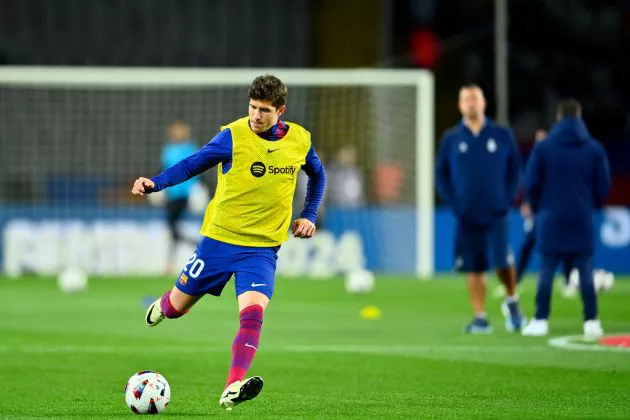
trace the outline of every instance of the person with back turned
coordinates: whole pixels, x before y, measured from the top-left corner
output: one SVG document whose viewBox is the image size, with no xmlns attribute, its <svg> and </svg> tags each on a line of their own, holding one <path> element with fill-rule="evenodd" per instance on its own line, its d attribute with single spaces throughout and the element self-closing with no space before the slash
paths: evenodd
<svg viewBox="0 0 630 420">
<path fill-rule="evenodd" d="M 582 110 L 580 103 L 572 99 L 560 104 L 557 111 L 557 123 L 550 132 L 548 138 L 535 146 L 526 168 L 525 185 L 528 200 L 536 216 L 538 247 L 541 259 L 540 272 L 536 300 L 536 315 L 523 331 L 524 336 L 544 336 L 548 334 L 552 284 L 557 266 L 562 263 L 578 270 L 581 296 L 583 301 L 584 322 L 583 329 L 586 338 L 597 338 L 604 334 L 598 317 L 597 298 L 593 283 L 592 260 L 594 251 L 595 231 L 592 218 L 595 210 L 601 206 L 611 187 L 611 180 L 607 156 L 601 145 L 591 137 L 581 116 Z"/>
</svg>

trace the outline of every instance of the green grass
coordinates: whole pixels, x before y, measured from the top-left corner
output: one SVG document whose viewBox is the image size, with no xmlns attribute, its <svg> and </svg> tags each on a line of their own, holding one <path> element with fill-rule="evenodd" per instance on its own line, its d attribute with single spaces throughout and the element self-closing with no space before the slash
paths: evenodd
<svg viewBox="0 0 630 420">
<path fill-rule="evenodd" d="M 93 279 L 87 292 L 74 295 L 62 294 L 51 279 L 28 278 L 15 280 L 0 278 L 0 383 L 4 386 L 0 402 L 0 418 L 127 418 L 134 416 L 125 405 L 123 389 L 129 376 L 140 369 L 158 370 L 171 382 L 172 400 L 164 415 L 168 418 L 222 417 L 263 419 L 334 418 L 380 419 L 387 418 L 484 419 L 547 418 L 560 419 L 593 418 L 630 418 L 630 352 L 573 351 L 549 347 L 546 339 L 526 338 L 504 332 L 498 301 L 489 299 L 488 310 L 496 332 L 489 336 L 467 336 L 460 332 L 470 315 L 463 281 L 447 278 L 425 283 L 401 279 L 380 278 L 375 292 L 367 296 L 348 296 L 341 281 L 307 281 L 278 279 L 275 298 L 266 314 L 260 350 L 250 372 L 264 377 L 267 384 L 259 397 L 227 414 L 217 407 L 229 362 L 231 342 L 238 323 L 233 287 L 227 287 L 222 299 L 207 297 L 182 319 L 164 322 L 153 330 L 144 325 L 143 297 L 156 296 L 172 285 L 173 279 Z M 630 332 L 630 281 L 618 279 L 613 291 L 601 297 L 601 318 L 607 332 Z M 551 324 L 553 336 L 578 335 L 581 331 L 581 304 L 555 296 Z M 382 319 L 367 322 L 359 317 L 359 309 L 366 305 L 376 305 L 384 311 Z M 521 296 L 526 313 L 532 313 L 534 282 L 529 280 Z"/>
</svg>

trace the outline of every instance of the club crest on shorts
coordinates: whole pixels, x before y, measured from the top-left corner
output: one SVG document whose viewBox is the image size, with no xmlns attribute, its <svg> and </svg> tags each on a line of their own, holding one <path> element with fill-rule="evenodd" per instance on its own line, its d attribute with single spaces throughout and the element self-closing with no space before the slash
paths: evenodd
<svg viewBox="0 0 630 420">
<path fill-rule="evenodd" d="M 497 145 L 494 139 L 493 138 L 489 138 L 487 142 L 487 149 L 490 153 L 494 153 L 497 149 Z"/>
<path fill-rule="evenodd" d="M 182 273 L 179 278 L 179 283 L 183 286 L 187 284 L 188 280 L 188 276 L 186 274 Z"/>
</svg>

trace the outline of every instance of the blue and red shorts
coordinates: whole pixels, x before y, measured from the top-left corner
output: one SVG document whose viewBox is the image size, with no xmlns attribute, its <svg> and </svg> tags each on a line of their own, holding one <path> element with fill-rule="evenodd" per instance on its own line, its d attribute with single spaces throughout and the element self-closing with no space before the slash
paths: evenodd
<svg viewBox="0 0 630 420">
<path fill-rule="evenodd" d="M 250 247 L 230 244 L 207 237 L 203 237 L 194 253 L 188 260 L 175 285 L 179 290 L 187 294 L 196 296 L 206 294 L 220 296 L 223 289 L 234 275 L 236 296 L 248 291 L 256 291 L 262 293 L 271 298 L 274 291 L 275 275 L 277 256 L 280 246 L 270 247 Z"/>
</svg>

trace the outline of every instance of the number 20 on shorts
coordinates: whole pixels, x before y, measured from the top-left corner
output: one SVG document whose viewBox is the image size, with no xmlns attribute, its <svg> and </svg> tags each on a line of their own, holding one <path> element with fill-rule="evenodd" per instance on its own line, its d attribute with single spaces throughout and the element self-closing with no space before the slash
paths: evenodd
<svg viewBox="0 0 630 420">
<path fill-rule="evenodd" d="M 188 275 L 193 278 L 197 278 L 201 273 L 203 269 L 205 264 L 203 260 L 197 258 L 196 253 L 193 253 L 189 258 L 183 270 L 184 272 L 188 272 Z"/>
</svg>

